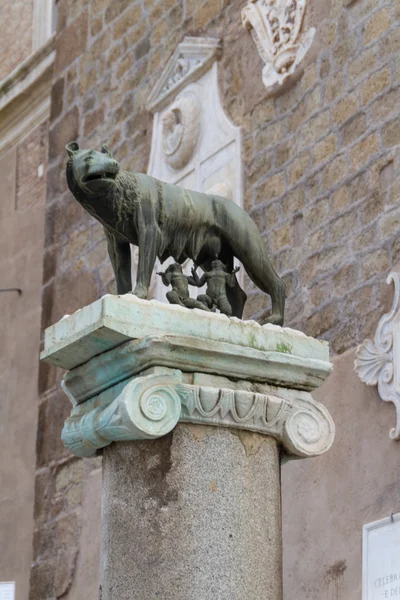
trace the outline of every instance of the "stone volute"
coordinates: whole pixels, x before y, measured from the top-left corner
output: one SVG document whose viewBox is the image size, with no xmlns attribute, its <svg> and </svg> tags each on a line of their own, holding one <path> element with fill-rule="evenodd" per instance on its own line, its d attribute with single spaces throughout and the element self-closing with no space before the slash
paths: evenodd
<svg viewBox="0 0 400 600">
<path fill-rule="evenodd" d="M 167 600 L 244 600 L 282 600 L 280 486 L 280 456 L 303 458 L 317 456 L 329 450 L 334 438 L 334 424 L 326 408 L 312 399 L 310 392 L 321 385 L 331 370 L 328 345 L 290 329 L 242 321 L 222 315 L 141 300 L 129 294 L 122 296 L 106 296 L 47 329 L 42 359 L 68 370 L 61 385 L 74 406 L 61 434 L 65 445 L 78 456 L 89 457 L 103 451 L 102 544 L 100 587 L 102 600 Z"/>
</svg>

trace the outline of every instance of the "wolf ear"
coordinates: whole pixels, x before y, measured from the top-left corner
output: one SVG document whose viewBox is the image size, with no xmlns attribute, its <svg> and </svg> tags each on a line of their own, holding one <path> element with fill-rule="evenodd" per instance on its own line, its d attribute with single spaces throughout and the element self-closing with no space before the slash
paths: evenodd
<svg viewBox="0 0 400 600">
<path fill-rule="evenodd" d="M 71 157 L 79 150 L 79 146 L 77 142 L 73 141 L 72 141 L 65 146 L 67 152 L 69 156 L 70 157 Z"/>
<path fill-rule="evenodd" d="M 108 155 L 111 159 L 112 158 L 112 154 L 108 147 L 104 144 L 102 147 L 101 152 Z"/>
</svg>

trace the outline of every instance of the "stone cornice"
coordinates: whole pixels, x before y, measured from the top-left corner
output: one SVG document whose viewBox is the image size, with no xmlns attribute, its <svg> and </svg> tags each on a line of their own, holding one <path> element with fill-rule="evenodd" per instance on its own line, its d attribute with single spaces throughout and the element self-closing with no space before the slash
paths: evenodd
<svg viewBox="0 0 400 600">
<path fill-rule="evenodd" d="M 55 37 L 51 37 L 49 41 L 19 65 L 13 72 L 0 82 L 0 111 L 18 96 L 25 92 L 35 81 L 39 79 L 48 68 L 53 64 L 55 56 Z"/>
<path fill-rule="evenodd" d="M 191 338 L 194 349 L 203 339 L 211 349 L 213 343 L 240 346 L 242 354 L 249 349 L 261 352 L 266 365 L 273 353 L 290 361 L 294 359 L 301 361 L 317 360 L 325 369 L 325 377 L 330 373 L 329 348 L 327 342 L 308 337 L 300 331 L 271 325 L 261 325 L 253 321 L 243 321 L 220 314 L 210 313 L 196 309 L 192 310 L 176 305 L 171 305 L 152 300 L 142 300 L 131 294 L 121 296 L 107 295 L 69 316 L 65 317 L 54 325 L 46 329 L 42 359 L 67 370 L 74 369 L 95 357 L 132 340 L 170 336 Z"/>
<path fill-rule="evenodd" d="M 4 151 L 16 143 L 39 124 L 49 118 L 50 108 L 50 98 L 55 50 L 55 40 L 53 36 L 49 41 L 22 63 L 8 76 L 0 84 L 0 152 Z"/>
</svg>

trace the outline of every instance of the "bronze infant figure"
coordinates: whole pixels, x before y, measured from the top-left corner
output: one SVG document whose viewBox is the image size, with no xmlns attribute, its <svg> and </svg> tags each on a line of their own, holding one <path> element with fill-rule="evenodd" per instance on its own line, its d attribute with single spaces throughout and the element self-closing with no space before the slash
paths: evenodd
<svg viewBox="0 0 400 600">
<path fill-rule="evenodd" d="M 272 300 L 272 313 L 265 321 L 279 325 L 283 325 L 285 298 L 285 285 L 276 273 L 266 255 L 263 242 L 257 227 L 248 214 L 232 201 L 223 197 L 190 191 L 171 184 L 164 183 L 144 174 L 123 171 L 106 146 L 100 152 L 89 149 L 81 149 L 76 142 L 70 142 L 66 147 L 69 158 L 66 171 L 68 186 L 78 202 L 105 227 L 109 254 L 115 274 L 118 294 L 132 293 L 130 243 L 139 247 L 139 259 L 136 286 L 132 292 L 140 298 L 146 299 L 156 258 L 162 262 L 171 256 L 180 265 L 189 257 L 206 272 L 210 271 L 212 261 L 219 258 L 226 267 L 228 272 L 232 272 L 234 256 L 240 261 L 252 281 L 264 292 L 270 295 Z M 242 317 L 246 296 L 235 277 L 234 285 L 226 289 L 233 316 Z"/>
</svg>

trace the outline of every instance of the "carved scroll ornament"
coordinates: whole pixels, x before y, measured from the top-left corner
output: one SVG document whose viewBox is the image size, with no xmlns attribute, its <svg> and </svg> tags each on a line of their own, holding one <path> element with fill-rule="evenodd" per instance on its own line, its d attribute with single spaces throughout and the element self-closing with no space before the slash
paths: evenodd
<svg viewBox="0 0 400 600">
<path fill-rule="evenodd" d="M 296 69 L 303 59 L 310 48 L 316 32 L 315 28 L 311 28 L 307 32 L 301 33 L 306 5 L 306 0 L 250 0 L 242 11 L 242 21 L 245 28 L 250 31 L 261 57 L 265 63 L 262 76 L 264 85 L 269 88 L 277 84 L 281 85 Z"/>
<path fill-rule="evenodd" d="M 375 335 L 374 341 L 366 340 L 358 347 L 354 367 L 361 380 L 369 386 L 377 385 L 379 394 L 382 400 L 393 402 L 396 408 L 397 422 L 395 427 L 390 431 L 390 438 L 394 440 L 400 440 L 400 394 L 398 386 L 400 362 L 400 355 L 398 349 L 400 338 L 399 320 L 400 314 L 400 279 L 397 273 L 391 272 L 387 278 L 387 284 L 394 283 L 394 298 L 391 310 L 380 319 Z"/>
<path fill-rule="evenodd" d="M 313 400 L 310 394 L 299 393 L 299 397 L 287 399 L 270 394 L 255 393 L 247 391 L 185 384 L 180 370 L 157 368 L 152 374 L 136 377 L 74 407 L 64 426 L 62 437 L 65 446 L 78 456 L 94 456 L 98 450 L 115 441 L 122 441 L 157 438 L 167 434 L 180 422 L 226 427 L 251 431 L 272 436 L 281 442 L 287 453 L 299 457 L 317 456 L 329 450 L 333 442 L 335 430 L 334 424 L 326 408 Z"/>
</svg>

